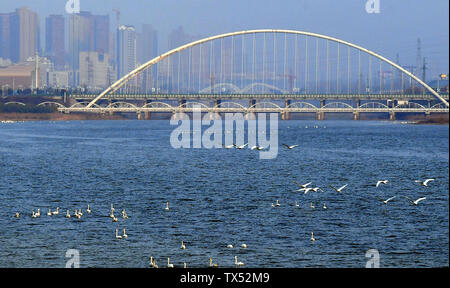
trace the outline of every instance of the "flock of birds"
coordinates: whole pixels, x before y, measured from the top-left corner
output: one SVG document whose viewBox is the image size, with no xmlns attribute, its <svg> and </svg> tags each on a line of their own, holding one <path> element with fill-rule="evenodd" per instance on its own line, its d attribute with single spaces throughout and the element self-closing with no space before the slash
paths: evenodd
<svg viewBox="0 0 450 288">
<path fill-rule="evenodd" d="M 69 219 L 73 217 L 79 219 L 84 215 L 81 208 L 76 210 L 75 208 L 73 216 L 68 209 L 64 218 Z M 125 228 L 123 228 L 123 233 L 119 235 L 119 230 L 117 227 L 115 230 L 115 239 L 119 240 L 129 238 Z M 111 218 L 113 222 L 118 222 L 118 218 L 114 214 L 115 211 L 114 204 L 111 204 L 109 218 Z M 53 212 L 51 208 L 48 209 L 47 216 L 56 216 L 60 214 L 59 207 L 57 207 Z M 41 218 L 41 210 L 42 209 L 38 208 L 36 213 L 34 208 L 31 213 L 31 218 Z M 149 266 L 152 268 L 159 268 L 156 262 L 156 258 L 151 255 Z M 236 267 L 241 267 L 245 265 L 244 263 L 238 260 L 237 256 L 234 257 L 235 261 L 234 263 Z M 218 267 L 218 263 L 213 263 L 213 259 L 209 257 L 209 267 Z M 128 219 L 129 217 L 125 209 L 123 209 L 121 213 L 123 219 Z M 174 268 L 175 266 L 170 262 L 170 258 L 167 258 L 167 268 Z M 87 208 L 86 210 L 87 214 L 91 214 L 92 210 L 89 204 L 87 204 Z M 185 250 L 187 245 L 182 240 L 180 249 Z M 166 211 L 170 211 L 169 202 L 166 202 L 164 210 Z M 239 246 L 243 249 L 247 249 L 247 244 L 243 243 Z M 17 211 L 14 216 L 16 218 L 20 218 L 21 214 Z M 234 244 L 228 244 L 226 247 L 230 249 L 234 248 Z M 187 269 L 187 264 L 185 261 L 183 267 Z"/>
<path fill-rule="evenodd" d="M 312 182 L 301 184 L 295 181 L 293 182 L 300 188 L 295 192 L 302 192 L 306 194 L 310 192 L 324 192 L 323 188 L 311 186 Z M 413 205 L 419 205 L 419 203 L 427 199 L 425 197 L 421 197 L 415 200 L 407 196 L 399 196 L 395 195 L 387 199 L 379 199 L 383 204 L 387 204 L 394 199 L 402 197 L 408 200 Z M 69 219 L 73 217 L 80 220 L 84 214 L 81 208 L 74 210 L 73 216 L 68 209 L 66 212 L 65 217 Z M 125 228 L 122 229 L 123 233 L 119 235 L 119 229 L 115 228 L 115 239 L 119 240 L 129 238 Z M 111 204 L 109 216 L 113 222 L 118 222 L 118 218 L 114 214 L 116 210 L 113 204 Z M 47 217 L 56 216 L 60 214 L 60 208 L 58 207 L 54 210 L 48 208 Z M 427 187 L 431 181 L 435 180 L 434 178 L 430 178 L 423 181 L 421 180 L 414 181 L 422 186 Z M 342 193 L 344 189 L 349 185 L 345 184 L 338 188 L 332 185 L 329 185 L 332 189 L 338 193 Z M 150 259 L 149 267 L 154 268 L 158 268 L 155 257 L 151 256 Z M 41 211 L 39 207 L 36 212 L 32 209 L 31 218 L 39 218 L 41 215 Z M 390 181 L 386 179 L 377 181 L 374 186 L 379 187 L 382 185 L 387 185 Z M 241 267 L 245 265 L 242 261 L 238 261 L 237 255 L 234 258 L 234 263 L 236 267 Z M 218 264 L 213 262 L 213 258 L 209 258 L 209 267 L 218 267 Z M 129 217 L 125 209 L 122 209 L 121 214 L 123 219 L 128 219 Z M 273 208 L 282 206 L 278 199 L 276 202 L 271 204 Z M 175 266 L 170 262 L 170 258 L 167 258 L 167 268 L 174 268 Z M 186 244 L 182 240 L 181 242 L 180 250 L 187 250 Z M 86 214 L 91 214 L 92 212 L 90 205 L 87 204 Z M 310 240 L 314 243 L 316 239 L 313 231 L 311 234 Z M 166 202 L 164 210 L 166 211 L 170 211 L 169 202 Z M 234 244 L 229 244 L 225 247 L 229 249 L 234 249 Z M 239 246 L 243 249 L 247 249 L 247 244 L 243 243 Z M 20 213 L 16 212 L 14 216 L 16 218 L 21 218 Z M 312 201 L 309 206 L 315 210 L 315 206 Z M 325 203 L 323 203 L 322 209 L 328 209 Z M 297 201 L 295 203 L 295 207 L 301 207 Z M 182 266 L 187 269 L 187 264 L 185 261 Z M 288 149 L 293 149 L 293 146 L 289 146 Z M 242 148 L 235 147 L 239 149 L 244 149 Z"/>
<path fill-rule="evenodd" d="M 295 181 L 293 182 L 300 188 L 295 192 L 302 192 L 306 194 L 311 191 L 316 192 L 320 191 L 325 192 L 319 187 L 309 187 L 313 182 L 304 183 L 306 184 L 301 184 Z M 422 201 L 426 200 L 426 197 L 421 197 L 415 200 L 407 196 L 396 196 L 391 197 L 387 199 L 379 199 L 382 203 L 387 204 L 398 197 L 402 197 L 408 200 L 411 204 L 416 206 Z M 429 182 L 436 180 L 434 178 L 430 178 L 423 181 L 421 180 L 414 180 L 422 186 L 428 187 Z M 341 193 L 349 185 L 346 184 L 338 188 L 337 188 L 332 185 L 329 186 L 336 192 Z M 389 183 L 389 180 L 385 179 L 384 180 L 380 180 L 374 185 L 378 188 L 381 184 L 385 185 Z M 271 204 L 272 208 L 280 207 L 281 205 L 278 199 L 276 202 Z M 314 236 L 314 232 L 311 232 L 311 242 L 315 242 L 316 240 Z M 315 205 L 310 201 L 310 208 L 315 210 Z M 324 202 L 322 207 L 325 211 L 328 208 Z M 297 200 L 295 203 L 295 207 L 299 208 L 300 206 Z"/>
<path fill-rule="evenodd" d="M 242 150 L 246 148 L 249 144 L 248 143 L 241 145 L 237 145 L 233 143 L 234 144 L 228 145 L 223 145 L 223 148 L 228 149 L 235 149 Z M 255 145 L 251 147 L 250 146 L 250 150 L 257 150 L 259 151 L 267 149 L 269 147 L 257 146 L 259 145 Z M 286 149 L 291 150 L 300 145 L 292 145 L 282 144 Z"/>
</svg>

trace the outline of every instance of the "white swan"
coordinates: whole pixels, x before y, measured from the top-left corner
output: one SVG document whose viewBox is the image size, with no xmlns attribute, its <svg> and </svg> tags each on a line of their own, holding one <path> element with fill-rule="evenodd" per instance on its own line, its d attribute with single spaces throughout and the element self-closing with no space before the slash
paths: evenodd
<svg viewBox="0 0 450 288">
<path fill-rule="evenodd" d="M 15 218 L 19 218 L 20 216 L 20 215 L 17 211 L 15 214 Z"/>
<path fill-rule="evenodd" d="M 169 202 L 166 202 L 166 204 L 165 211 L 169 211 Z"/>
<path fill-rule="evenodd" d="M 122 212 L 122 216 L 124 219 L 128 219 L 128 214 L 127 216 L 126 212 L 124 208 Z"/>
<path fill-rule="evenodd" d="M 298 145 L 292 145 L 282 144 L 283 146 L 290 150 L 295 149 L 293 148 L 300 146 Z"/>
<path fill-rule="evenodd" d="M 276 200 L 276 202 L 275 206 L 279 207 L 280 205 L 279 200 Z"/>
<path fill-rule="evenodd" d="M 52 213 L 52 215 L 58 215 L 59 213 L 59 207 L 57 207 L 55 212 L 54 210 Z"/>
<path fill-rule="evenodd" d="M 209 258 L 210 265 L 209 263 L 210 267 L 212 267 L 217 268 L 218 266 L 218 264 L 213 263 L 213 262 L 212 258 Z"/>
<path fill-rule="evenodd" d="M 436 179 L 431 178 L 429 179 L 427 179 L 424 181 L 419 180 L 415 180 L 416 183 L 420 183 L 420 185 L 424 186 L 428 186 L 428 184 L 430 181 L 434 181 Z"/>
<path fill-rule="evenodd" d="M 418 205 L 418 203 L 424 200 L 426 200 L 426 197 L 419 198 L 416 200 L 414 200 L 406 196 L 403 196 L 410 201 L 413 205 Z"/>
<path fill-rule="evenodd" d="M 313 242 L 317 239 L 314 238 L 314 234 L 315 233 L 311 232 L 311 241 Z"/>
<path fill-rule="evenodd" d="M 89 215 L 91 213 L 91 209 L 89 203 L 87 206 L 87 210 L 86 210 Z"/>
<path fill-rule="evenodd" d="M 47 216 L 52 216 L 52 213 L 50 207 L 47 214 Z"/>
<path fill-rule="evenodd" d="M 385 204 L 386 204 L 390 201 L 396 198 L 398 196 L 395 196 L 391 197 L 385 200 L 380 199 L 381 202 Z"/>
<path fill-rule="evenodd" d="M 170 263 L 170 258 L 168 258 L 168 262 L 167 267 L 170 268 L 174 268 L 174 265 Z"/>
<path fill-rule="evenodd" d="M 67 218 L 71 218 L 70 212 L 68 209 L 65 217 Z"/>
<path fill-rule="evenodd" d="M 186 247 L 183 241 L 181 241 L 181 245 L 180 249 L 185 250 L 186 248 Z"/>
<path fill-rule="evenodd" d="M 237 256 L 235 256 L 235 266 L 244 266 L 244 263 L 242 262 L 238 262 L 237 260 Z"/>
<path fill-rule="evenodd" d="M 300 207 L 300 206 L 296 200 L 295 205 L 296 207 Z"/>
<path fill-rule="evenodd" d="M 227 248 L 233 248 L 233 245 L 231 244 L 229 244 L 228 243 Z"/>
<path fill-rule="evenodd" d="M 234 146 L 235 148 L 241 150 L 245 148 L 248 144 L 247 142 L 246 144 L 239 146 L 238 147 L 235 143 Z"/>
<path fill-rule="evenodd" d="M 390 182 L 387 180 L 379 180 L 378 182 L 377 180 L 376 187 L 377 187 L 382 184 L 386 184 Z"/>
<path fill-rule="evenodd" d="M 311 201 L 310 203 L 310 208 L 313 208 L 314 210 L 315 207 Z"/>
<path fill-rule="evenodd" d="M 298 186 L 302 188 L 305 188 L 309 186 L 312 182 L 309 182 L 305 184 L 301 184 L 295 181 L 293 182 Z"/>
<path fill-rule="evenodd" d="M 126 228 L 124 228 L 123 231 L 123 238 L 128 238 L 128 235 L 126 233 Z"/>
<path fill-rule="evenodd" d="M 327 207 L 325 203 L 323 205 L 323 209 L 327 209 Z"/>
<path fill-rule="evenodd" d="M 330 185 L 330 187 L 334 189 L 336 192 L 341 193 L 342 191 L 348 184 L 346 184 L 344 185 L 339 188 L 335 188 L 334 186 Z"/>
<path fill-rule="evenodd" d="M 248 246 L 244 243 L 240 246 L 244 249 L 248 248 L 246 247 Z"/>
<path fill-rule="evenodd" d="M 118 239 L 122 239 L 122 236 L 118 234 L 118 229 L 116 229 L 116 233 L 115 238 Z"/>
</svg>

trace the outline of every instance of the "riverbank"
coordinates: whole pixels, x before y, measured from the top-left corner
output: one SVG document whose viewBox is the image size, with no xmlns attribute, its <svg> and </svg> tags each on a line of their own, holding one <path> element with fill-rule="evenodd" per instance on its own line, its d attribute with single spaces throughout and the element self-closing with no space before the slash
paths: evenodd
<svg viewBox="0 0 450 288">
<path fill-rule="evenodd" d="M 0 121 L 59 121 L 82 120 L 123 120 L 128 119 L 120 115 L 96 114 L 73 114 L 75 113 L 69 114 L 65 114 L 56 112 L 54 113 L 0 113 Z"/>
</svg>

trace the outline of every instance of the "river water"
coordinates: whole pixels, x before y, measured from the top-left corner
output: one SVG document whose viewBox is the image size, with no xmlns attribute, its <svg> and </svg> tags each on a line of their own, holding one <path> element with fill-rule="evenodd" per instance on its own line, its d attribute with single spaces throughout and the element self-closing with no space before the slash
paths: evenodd
<svg viewBox="0 0 450 288">
<path fill-rule="evenodd" d="M 366 267 L 366 250 L 378 249 L 381 267 L 432 267 L 449 265 L 449 126 L 429 125 L 410 125 L 397 122 L 363 121 L 280 121 L 278 134 L 280 146 L 277 158 L 268 160 L 259 159 L 257 151 L 230 149 L 173 149 L 170 144 L 170 135 L 174 128 L 169 121 L 97 121 L 0 123 L 0 267 L 65 267 L 67 249 L 78 249 L 81 267 L 148 267 L 150 255 L 156 258 L 160 268 L 166 265 L 168 256 L 175 266 L 208 267 L 210 257 L 222 267 L 234 267 L 234 255 L 248 267 Z M 301 193 L 293 181 L 320 187 L 325 191 Z M 414 179 L 436 178 L 428 187 L 421 187 Z M 412 198 L 427 197 L 418 206 L 412 205 L 404 196 Z M 108 217 L 111 203 L 115 206 L 118 223 Z M 116 228 L 121 234 L 124 227 L 129 238 L 119 240 L 114 237 Z M 340 186 L 349 184 L 341 193 L 334 192 L 328 185 Z M 281 147 L 281 143 L 301 145 L 289 151 Z M 378 188 L 373 185 L 380 179 L 389 179 L 389 183 Z M 81 209 L 84 214 L 79 220 L 73 217 L 74 209 Z M 60 208 L 59 215 L 47 216 L 47 210 Z M 379 200 L 399 196 L 386 205 Z M 121 218 L 121 209 L 126 209 L 129 219 Z M 39 207 L 41 218 L 30 217 Z M 73 216 L 69 219 L 64 217 L 68 208 Z M 88 203 L 93 211 L 90 215 L 86 211 Z M 169 201 L 170 211 L 165 211 L 165 203 Z M 186 250 L 180 249 L 181 241 L 185 242 Z M 272 208 L 277 199 L 280 207 Z M 310 241 L 313 231 L 316 242 Z M 239 246 L 247 243 L 246 250 Z"/>
</svg>

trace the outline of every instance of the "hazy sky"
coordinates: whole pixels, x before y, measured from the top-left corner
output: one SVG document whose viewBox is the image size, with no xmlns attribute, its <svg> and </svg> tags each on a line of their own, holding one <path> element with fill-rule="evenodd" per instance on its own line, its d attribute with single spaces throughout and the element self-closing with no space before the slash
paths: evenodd
<svg viewBox="0 0 450 288">
<path fill-rule="evenodd" d="M 81 10 L 90 11 L 96 14 L 110 14 L 111 25 L 115 25 L 115 15 L 111 9 L 118 7 L 121 11 L 121 24 L 136 25 L 140 30 L 140 24 L 147 23 L 153 25 L 160 32 L 160 51 L 167 49 L 167 35 L 169 31 L 181 25 L 188 34 L 206 36 L 240 30 L 264 28 L 294 29 L 320 33 L 350 41 L 377 52 L 395 61 L 395 55 L 399 52 L 401 64 L 415 65 L 416 59 L 416 44 L 419 37 L 422 41 L 422 55 L 426 57 L 430 68 L 428 79 L 440 72 L 449 72 L 449 0 L 380 0 L 381 10 L 379 14 L 368 14 L 365 9 L 367 0 L 198 0 L 81 0 Z M 44 18 L 50 14 L 66 14 L 65 7 L 66 0 L 0 0 L 0 12 L 10 12 L 20 6 L 27 6 L 39 13 L 41 18 L 41 29 L 44 30 Z"/>
</svg>

